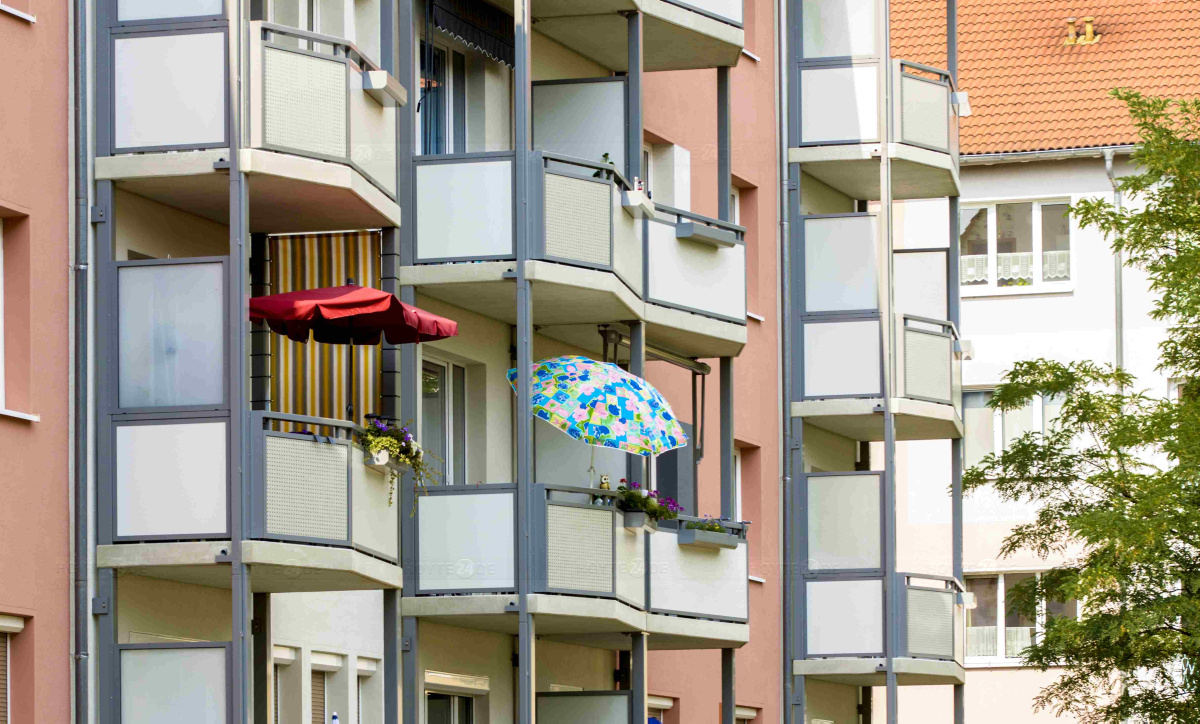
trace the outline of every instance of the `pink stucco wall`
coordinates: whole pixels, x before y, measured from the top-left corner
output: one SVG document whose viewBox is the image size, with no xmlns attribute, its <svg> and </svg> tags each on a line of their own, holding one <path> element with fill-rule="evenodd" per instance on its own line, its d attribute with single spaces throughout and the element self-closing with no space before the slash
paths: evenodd
<svg viewBox="0 0 1200 724">
<path fill-rule="evenodd" d="M 3 223 L 4 278 L 5 408 L 41 415 L 40 423 L 0 415 L 0 613 L 25 617 L 25 630 L 11 638 L 11 723 L 16 724 L 70 721 L 69 435 L 69 307 L 70 303 L 69 184 L 69 4 L 4 0 L 7 5 L 37 14 L 35 24 L 0 11 L 0 216 Z"/>
<path fill-rule="evenodd" d="M 745 0 L 745 48 L 762 59 L 758 62 L 744 54 L 732 74 L 732 171 L 741 196 L 740 221 L 747 229 L 748 309 L 766 321 L 748 320 L 748 344 L 735 362 L 735 438 L 742 457 L 744 518 L 750 521 L 750 573 L 766 583 L 750 582 L 751 642 L 736 653 L 737 705 L 758 708 L 757 722 L 779 722 L 782 679 L 781 595 L 778 450 L 780 393 L 778 379 L 777 289 L 778 203 L 777 139 L 774 100 L 773 9 L 770 0 Z M 690 150 L 692 211 L 717 217 L 716 70 L 648 73 L 645 84 L 645 125 L 648 140 L 674 143 Z M 710 650 L 694 652 L 653 652 L 650 656 L 649 693 L 677 699 L 667 722 L 694 724 L 720 721 L 720 652 Z M 714 371 L 709 382 L 706 446 L 709 453 L 701 464 L 699 514 L 719 515 L 719 403 L 717 360 L 710 360 Z M 690 400 L 690 376 L 661 363 L 648 364 L 648 378 L 672 400 Z M 688 404 L 675 408 L 682 418 L 691 422 Z"/>
</svg>

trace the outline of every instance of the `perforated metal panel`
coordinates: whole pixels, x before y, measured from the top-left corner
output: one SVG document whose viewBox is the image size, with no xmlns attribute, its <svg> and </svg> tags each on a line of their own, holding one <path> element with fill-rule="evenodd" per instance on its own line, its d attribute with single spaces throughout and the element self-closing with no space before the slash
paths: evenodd
<svg viewBox="0 0 1200 724">
<path fill-rule="evenodd" d="M 907 613 L 908 653 L 913 656 L 952 657 L 954 652 L 954 594 L 949 591 L 941 591 L 914 589 L 907 590 Z"/>
<path fill-rule="evenodd" d="M 346 540 L 348 536 L 347 490 L 348 486 L 348 446 L 291 438 L 268 436 L 265 441 L 265 476 L 266 532 L 270 535 L 284 535 L 333 540 Z"/>
<path fill-rule="evenodd" d="M 901 76 L 901 133 L 903 142 L 919 144 L 948 152 L 949 132 L 949 92 L 948 87 L 909 76 Z"/>
<path fill-rule="evenodd" d="M 905 396 L 923 398 L 949 404 L 951 400 L 951 339 L 946 336 L 926 333 L 907 328 L 904 333 L 904 378 Z"/>
<path fill-rule="evenodd" d="M 606 508 L 592 509 L 559 505 L 547 505 L 547 558 L 548 584 L 550 588 L 605 593 L 613 593 L 613 539 L 614 531 L 611 511 Z"/>
<path fill-rule="evenodd" d="M 347 121 L 348 73 L 346 63 L 269 47 L 264 49 L 263 68 L 263 136 L 265 144 L 322 156 L 344 158 L 348 155 Z"/>
<path fill-rule="evenodd" d="M 553 174 L 545 174 L 545 187 L 546 254 L 553 257 L 607 266 L 610 262 L 612 212 L 610 188 L 608 184 Z"/>
</svg>

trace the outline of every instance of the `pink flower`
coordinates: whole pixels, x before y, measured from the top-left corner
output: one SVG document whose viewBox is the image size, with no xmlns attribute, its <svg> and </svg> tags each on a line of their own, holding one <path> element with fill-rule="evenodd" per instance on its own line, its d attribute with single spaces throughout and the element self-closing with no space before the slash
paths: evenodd
<svg viewBox="0 0 1200 724">
<path fill-rule="evenodd" d="M 588 415 L 587 411 L 583 408 L 577 408 L 574 412 L 572 416 L 575 421 L 581 422 L 587 419 Z"/>
</svg>

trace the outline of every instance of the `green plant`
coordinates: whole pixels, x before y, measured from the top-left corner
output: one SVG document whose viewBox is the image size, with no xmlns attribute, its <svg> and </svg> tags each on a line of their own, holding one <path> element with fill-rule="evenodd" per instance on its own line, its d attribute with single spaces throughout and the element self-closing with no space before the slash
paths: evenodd
<svg viewBox="0 0 1200 724">
<path fill-rule="evenodd" d="M 727 531 L 719 520 L 707 516 L 697 521 L 689 521 L 684 524 L 685 529 L 698 530 L 722 533 Z"/>
<path fill-rule="evenodd" d="M 440 472 L 426 462 L 426 456 L 439 460 L 438 456 L 424 451 L 419 445 L 409 430 L 409 424 L 399 427 L 394 426 L 379 419 L 371 419 L 358 433 L 358 439 L 366 451 L 371 454 L 386 451 L 392 460 L 405 465 L 413 472 L 415 486 L 421 490 L 426 490 L 428 485 L 437 483 Z M 389 471 L 389 506 L 393 504 L 394 494 L 398 474 L 394 469 Z"/>
<path fill-rule="evenodd" d="M 630 512 L 644 512 L 652 521 L 669 520 L 677 518 L 679 513 L 683 510 L 674 500 L 668 497 L 659 497 L 657 491 L 646 491 L 636 482 L 626 485 L 626 481 L 623 477 L 617 490 L 618 496 L 616 506 L 619 510 Z"/>
</svg>

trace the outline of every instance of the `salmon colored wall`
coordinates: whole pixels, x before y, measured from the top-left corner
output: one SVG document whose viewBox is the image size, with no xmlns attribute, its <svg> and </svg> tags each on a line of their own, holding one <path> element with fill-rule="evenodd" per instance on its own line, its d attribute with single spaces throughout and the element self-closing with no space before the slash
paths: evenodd
<svg viewBox="0 0 1200 724">
<path fill-rule="evenodd" d="M 777 292 L 777 140 L 774 106 L 773 8 L 770 0 L 745 0 L 746 48 L 762 59 L 758 63 L 744 54 L 731 76 L 732 136 L 732 171 L 741 196 L 741 224 L 747 228 L 748 310 L 766 318 L 748 321 L 748 344 L 734 363 L 735 438 L 743 459 L 743 517 L 750 520 L 750 573 L 766 583 L 750 582 L 751 641 L 736 653 L 737 705 L 759 708 L 758 722 L 778 722 L 781 693 L 781 582 L 778 515 L 779 507 L 778 425 L 780 394 L 778 383 Z M 688 149 L 691 155 L 691 210 L 717 217 L 716 70 L 647 73 L 645 81 L 645 129 L 655 142 L 670 142 Z M 649 693 L 677 699 L 667 721 L 700 724 L 719 721 L 721 667 L 719 650 L 650 653 Z M 707 454 L 700 467 L 699 514 L 719 515 L 719 391 L 718 360 L 708 360 L 714 369 L 708 384 Z M 679 417 L 691 423 L 690 375 L 658 361 L 647 364 L 648 377 L 672 402 Z"/>
<path fill-rule="evenodd" d="M 0 217 L 4 217 L 5 408 L 41 415 L 40 423 L 0 415 L 0 613 L 26 617 L 25 629 L 11 639 L 11 721 L 15 724 L 70 721 L 70 713 L 69 426 L 70 363 L 69 358 L 70 251 L 69 200 L 69 2 L 5 3 L 36 14 L 35 24 L 0 11 Z"/>
</svg>

